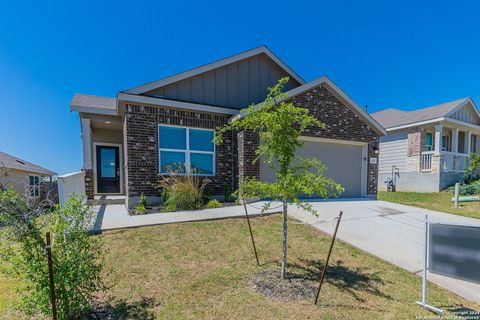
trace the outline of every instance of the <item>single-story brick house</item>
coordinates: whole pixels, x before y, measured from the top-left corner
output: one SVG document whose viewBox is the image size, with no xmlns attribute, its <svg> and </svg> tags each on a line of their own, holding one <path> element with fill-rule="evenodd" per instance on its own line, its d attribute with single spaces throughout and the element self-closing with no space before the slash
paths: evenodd
<svg viewBox="0 0 480 320">
<path fill-rule="evenodd" d="M 104 194 L 125 195 L 128 207 L 132 207 L 143 192 L 151 202 L 161 201 L 156 184 L 160 176 L 168 173 L 172 164 L 180 164 L 179 170 L 184 174 L 194 171 L 210 179 L 210 189 L 213 195 L 223 195 L 225 188 L 235 189 L 246 176 L 255 176 L 267 180 L 272 179 L 272 171 L 262 163 L 252 163 L 255 149 L 259 142 L 258 136 L 248 132 L 230 133 L 224 140 L 224 144 L 216 146 L 211 141 L 217 128 L 226 123 L 244 107 L 261 102 L 266 96 L 268 87 L 274 85 L 280 78 L 288 76 L 290 80 L 286 88 L 288 99 L 297 105 L 304 107 L 326 124 L 326 128 L 311 128 L 305 131 L 302 139 L 306 144 L 297 152 L 302 156 L 314 156 L 325 162 L 328 167 L 327 174 L 345 187 L 344 197 L 375 197 L 377 192 L 377 161 L 380 136 L 385 134 L 384 129 L 326 76 L 307 83 L 264 45 L 242 53 L 152 82 L 119 92 L 115 98 L 76 94 L 71 101 L 70 110 L 79 113 L 82 131 L 85 185 L 88 198 Z"/>
</svg>

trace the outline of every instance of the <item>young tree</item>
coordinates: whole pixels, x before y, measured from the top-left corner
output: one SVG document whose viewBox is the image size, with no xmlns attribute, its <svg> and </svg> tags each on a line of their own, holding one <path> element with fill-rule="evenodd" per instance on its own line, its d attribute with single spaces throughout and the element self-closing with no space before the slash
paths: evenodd
<svg viewBox="0 0 480 320">
<path fill-rule="evenodd" d="M 300 194 L 323 197 L 334 196 L 343 192 L 343 188 L 333 180 L 324 176 L 327 167 L 319 160 L 315 158 L 308 159 L 296 157 L 296 150 L 304 144 L 298 139 L 306 128 L 313 127 L 323 128 L 325 125 L 309 113 L 309 109 L 298 107 L 286 100 L 286 96 L 282 91 L 288 80 L 288 76 L 278 81 L 276 85 L 268 89 L 268 94 L 264 102 L 257 105 L 252 105 L 245 109 L 241 110 L 239 117 L 221 128 L 215 138 L 216 144 L 221 144 L 223 134 L 229 131 L 235 131 L 249 130 L 259 135 L 261 143 L 256 150 L 256 162 L 261 155 L 264 162 L 276 172 L 276 182 L 272 183 L 261 181 L 255 177 L 249 177 L 242 181 L 237 194 L 244 199 L 257 197 L 261 198 L 270 198 L 283 204 L 283 233 L 281 269 L 281 278 L 285 280 L 287 255 L 288 204 L 291 203 L 313 214 L 317 214 L 312 205 L 299 199 Z M 270 207 L 268 203 L 262 210 L 266 211 Z"/>
<path fill-rule="evenodd" d="M 50 231 L 53 237 L 53 246 L 52 251 L 55 274 L 55 288 L 57 299 L 58 319 L 69 319 L 78 314 L 89 309 L 95 294 L 104 289 L 100 276 L 103 268 L 104 252 L 99 239 L 89 235 L 93 222 L 94 212 L 80 197 L 71 197 L 63 208 L 46 203 L 42 203 L 32 208 L 24 197 L 12 190 L 0 191 L 0 257 L 4 262 L 5 269 L 0 270 L 22 280 L 23 285 L 19 289 L 22 299 L 20 306 L 27 316 L 36 317 L 42 314 L 47 317 L 51 315 L 49 282 L 47 258 L 45 252 L 45 232 Z"/>
</svg>

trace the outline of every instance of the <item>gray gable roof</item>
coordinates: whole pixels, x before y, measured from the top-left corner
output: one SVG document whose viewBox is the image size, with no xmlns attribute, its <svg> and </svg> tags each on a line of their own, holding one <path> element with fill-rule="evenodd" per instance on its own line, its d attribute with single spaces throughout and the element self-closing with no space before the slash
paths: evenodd
<svg viewBox="0 0 480 320">
<path fill-rule="evenodd" d="M 419 122 L 426 121 L 446 116 L 447 115 L 458 107 L 470 100 L 470 98 L 463 98 L 457 100 L 421 109 L 410 111 L 405 111 L 391 108 L 371 114 L 371 116 L 385 128 L 390 128 L 405 125 L 414 124 Z"/>
<path fill-rule="evenodd" d="M 31 173 L 36 173 L 42 175 L 49 176 L 56 175 L 57 173 L 27 161 L 21 159 L 16 157 L 0 151 L 0 167 L 4 167 L 10 169 L 15 169 L 25 171 Z"/>
</svg>

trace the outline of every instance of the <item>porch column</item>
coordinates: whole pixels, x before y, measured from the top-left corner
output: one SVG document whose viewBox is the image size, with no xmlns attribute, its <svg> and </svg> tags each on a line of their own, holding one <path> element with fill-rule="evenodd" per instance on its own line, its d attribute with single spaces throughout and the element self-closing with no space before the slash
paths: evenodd
<svg viewBox="0 0 480 320">
<path fill-rule="evenodd" d="M 452 130 L 452 150 L 450 150 L 454 153 L 458 153 L 458 145 L 459 129 L 455 128 L 453 129 Z"/>
<path fill-rule="evenodd" d="M 92 162 L 91 129 L 91 119 L 81 118 L 82 141 L 83 143 L 83 169 L 85 170 L 89 170 L 93 169 Z"/>
<path fill-rule="evenodd" d="M 471 139 L 472 133 L 470 132 L 466 132 L 465 135 L 465 147 L 464 149 L 466 154 L 470 154 L 471 150 Z"/>
<path fill-rule="evenodd" d="M 442 135 L 443 125 L 440 124 L 435 126 L 434 149 L 435 154 L 438 155 L 440 154 L 442 141 Z"/>
</svg>

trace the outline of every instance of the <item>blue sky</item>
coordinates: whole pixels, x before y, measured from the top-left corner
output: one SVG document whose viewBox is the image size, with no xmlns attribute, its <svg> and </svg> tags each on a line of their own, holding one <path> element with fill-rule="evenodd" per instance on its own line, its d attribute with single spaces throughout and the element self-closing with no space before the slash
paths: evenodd
<svg viewBox="0 0 480 320">
<path fill-rule="evenodd" d="M 71 114 L 67 108 L 74 93 L 79 92 L 113 97 L 119 91 L 265 44 L 307 81 L 326 74 L 361 105 L 368 104 L 371 112 L 390 107 L 409 109 L 432 105 L 467 96 L 480 103 L 480 87 L 478 79 L 480 70 L 480 5 L 474 2 L 414 1 L 275 1 L 270 3 L 259 1 L 80 1 L 76 2 L 30 1 L 10 1 L 2 4 L 0 12 L 0 150 L 44 166 L 61 174 L 79 170 L 82 164 L 81 143 L 78 114 Z"/>
</svg>

